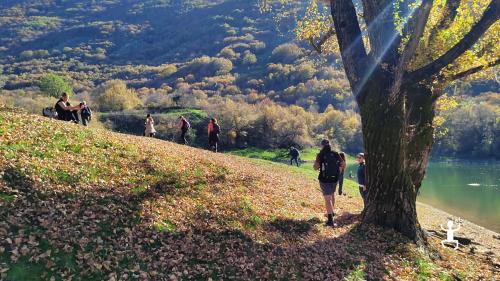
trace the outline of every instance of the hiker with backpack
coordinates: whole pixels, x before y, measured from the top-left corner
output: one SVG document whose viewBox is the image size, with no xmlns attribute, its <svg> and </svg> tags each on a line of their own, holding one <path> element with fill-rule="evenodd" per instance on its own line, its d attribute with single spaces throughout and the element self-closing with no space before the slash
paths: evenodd
<svg viewBox="0 0 500 281">
<path fill-rule="evenodd" d="M 180 116 L 179 121 L 180 119 L 178 127 L 181 132 L 180 141 L 181 144 L 187 144 L 186 135 L 191 126 L 187 119 L 183 116 Z"/>
<path fill-rule="evenodd" d="M 359 191 L 363 200 L 364 206 L 365 208 L 366 204 L 366 199 L 368 191 L 367 192 L 366 181 L 366 170 L 365 157 L 364 153 L 358 153 L 357 157 L 356 158 L 359 164 L 357 172 L 357 178 L 359 189 Z"/>
<path fill-rule="evenodd" d="M 220 127 L 216 119 L 215 118 L 211 118 L 208 125 L 208 133 L 209 145 L 209 149 L 213 151 L 213 152 L 217 152 L 218 148 L 219 137 L 220 131 Z"/>
<path fill-rule="evenodd" d="M 91 120 L 92 118 L 92 111 L 85 101 L 83 101 L 80 105 L 81 109 L 80 113 L 82 121 L 82 124 L 86 127 Z"/>
<path fill-rule="evenodd" d="M 147 117 L 145 121 L 145 125 L 144 136 L 149 137 L 154 137 L 156 133 L 156 131 L 154 127 L 154 120 L 151 115 L 152 114 L 147 114 Z"/>
<path fill-rule="evenodd" d="M 75 111 L 77 114 L 77 111 L 81 109 L 81 106 L 71 106 L 69 102 L 68 101 L 69 97 L 67 93 L 63 93 L 61 97 L 57 102 L 55 105 L 55 109 L 57 113 L 57 117 L 59 120 L 66 121 L 73 121 L 77 123 L 78 123 L 78 119 L 77 115 L 75 118 Z"/>
<path fill-rule="evenodd" d="M 325 202 L 327 213 L 327 218 L 326 226 L 334 226 L 334 215 L 335 194 L 336 186 L 339 180 L 340 171 L 345 167 L 345 163 L 337 152 L 332 149 L 329 140 L 325 139 L 321 141 L 321 149 L 314 163 L 314 169 L 319 172 L 318 178 L 320 186 Z"/>
<path fill-rule="evenodd" d="M 293 165 L 293 162 L 294 160 L 296 164 L 298 168 L 299 167 L 299 163 L 298 158 L 299 160 L 300 153 L 298 149 L 292 146 L 290 149 L 289 154 L 291 158 L 290 161 L 290 165 Z"/>
</svg>

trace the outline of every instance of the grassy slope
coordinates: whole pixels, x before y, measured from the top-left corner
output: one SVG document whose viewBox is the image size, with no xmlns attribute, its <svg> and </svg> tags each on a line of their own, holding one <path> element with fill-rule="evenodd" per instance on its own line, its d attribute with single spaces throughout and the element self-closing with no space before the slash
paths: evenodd
<svg viewBox="0 0 500 281">
<path fill-rule="evenodd" d="M 409 280 L 433 276 L 445 280 L 451 276 L 476 278 L 495 274 L 493 267 L 473 256 L 440 249 L 433 238 L 430 243 L 445 259 L 432 262 L 421 257 L 413 246 L 394 232 L 371 227 L 362 229 L 358 227 L 359 197 L 342 196 L 338 201 L 338 227 L 331 229 L 322 226 L 323 214 L 322 200 L 315 181 L 299 170 L 292 172 L 285 165 L 258 160 L 252 161 L 239 157 L 216 154 L 162 141 L 107 132 L 18 113 L 0 107 L 0 273 L 3 280 L 66 280 L 70 277 L 74 280 L 160 280 L 164 279 L 205 280 L 209 277 L 248 279 L 279 279 L 356 280 L 360 278 Z"/>
<path fill-rule="evenodd" d="M 251 158 L 254 160 L 261 159 L 259 160 L 271 161 L 277 163 L 289 163 L 288 149 L 272 149 L 250 148 L 231 151 L 230 154 Z M 284 168 L 287 167 L 291 172 L 298 173 L 316 180 L 317 176 L 317 172 L 312 169 L 312 164 L 314 161 L 319 150 L 318 148 L 308 148 L 300 151 L 300 160 L 302 163 L 299 167 L 284 165 L 280 165 Z M 355 181 L 347 179 L 348 172 L 352 172 L 354 176 L 356 171 L 355 172 L 356 163 L 354 158 L 346 154 L 348 167 L 346 173 L 346 178 L 344 182 L 348 192 L 351 191 L 351 195 L 358 196 L 357 185 Z"/>
</svg>

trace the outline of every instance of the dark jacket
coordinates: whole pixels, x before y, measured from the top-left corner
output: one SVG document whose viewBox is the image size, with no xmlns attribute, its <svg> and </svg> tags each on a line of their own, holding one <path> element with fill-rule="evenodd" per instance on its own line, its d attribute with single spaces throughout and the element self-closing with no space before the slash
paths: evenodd
<svg viewBox="0 0 500 281">
<path fill-rule="evenodd" d="M 361 163 L 363 164 L 359 164 L 358 168 L 357 173 L 358 184 L 361 185 L 365 185 L 366 179 L 366 167 L 365 163 Z"/>
</svg>

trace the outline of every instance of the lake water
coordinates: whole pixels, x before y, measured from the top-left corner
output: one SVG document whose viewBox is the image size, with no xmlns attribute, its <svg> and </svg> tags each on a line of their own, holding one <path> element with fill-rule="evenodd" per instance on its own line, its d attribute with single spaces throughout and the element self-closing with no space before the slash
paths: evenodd
<svg viewBox="0 0 500 281">
<path fill-rule="evenodd" d="M 431 162 L 427 170 L 420 194 L 416 200 L 431 205 L 447 212 L 455 216 L 463 218 L 496 232 L 500 234 L 500 162 Z"/>
<path fill-rule="evenodd" d="M 420 202 L 425 203 L 452 214 L 453 216 L 462 218 L 494 231 L 500 234 L 500 162 L 434 162 L 429 163 L 424 181 L 417 199 Z M 357 167 L 357 164 L 350 164 L 347 169 L 355 175 Z"/>
</svg>

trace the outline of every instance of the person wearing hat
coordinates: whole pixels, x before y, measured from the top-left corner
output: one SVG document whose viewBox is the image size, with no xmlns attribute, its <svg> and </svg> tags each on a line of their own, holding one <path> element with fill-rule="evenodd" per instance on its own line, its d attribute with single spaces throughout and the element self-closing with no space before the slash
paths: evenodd
<svg viewBox="0 0 500 281">
<path fill-rule="evenodd" d="M 325 202 L 327 213 L 327 219 L 326 226 L 335 226 L 333 221 L 334 215 L 335 193 L 337 184 L 339 180 L 340 172 L 345 166 L 345 161 L 343 161 L 338 152 L 332 150 L 329 140 L 325 139 L 321 141 L 321 149 L 317 156 L 313 166 L 315 170 L 319 172 L 318 180 Z"/>
</svg>

